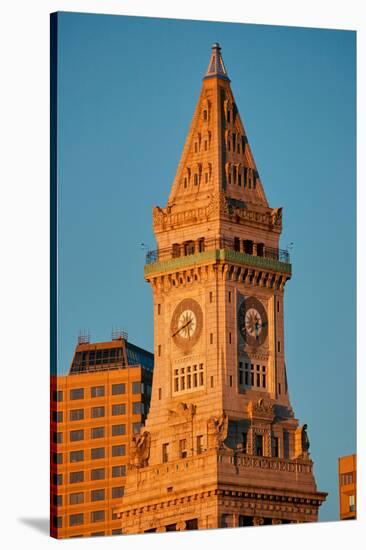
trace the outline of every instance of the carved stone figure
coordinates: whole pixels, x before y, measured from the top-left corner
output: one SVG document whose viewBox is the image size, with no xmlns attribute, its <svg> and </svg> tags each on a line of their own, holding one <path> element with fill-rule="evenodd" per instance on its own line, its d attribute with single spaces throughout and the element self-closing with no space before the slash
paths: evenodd
<svg viewBox="0 0 366 550">
<path fill-rule="evenodd" d="M 219 418 L 211 416 L 208 421 L 208 425 L 209 447 L 221 448 L 228 434 L 228 415 L 224 412 Z"/>
<path fill-rule="evenodd" d="M 175 410 L 170 409 L 169 412 L 169 416 L 170 420 L 177 421 L 175 420 L 183 421 L 187 421 L 192 420 L 193 416 L 195 415 L 196 409 L 195 405 L 191 403 L 187 404 L 187 403 L 180 402 L 175 409 Z"/>
<path fill-rule="evenodd" d="M 131 450 L 130 454 L 131 458 L 130 461 L 130 465 L 139 468 L 144 467 L 148 465 L 148 460 L 150 453 L 150 447 L 151 439 L 150 432 L 144 430 L 142 433 L 134 435 L 132 438 Z"/>
<path fill-rule="evenodd" d="M 309 447 L 310 447 L 310 443 L 307 432 L 307 424 L 304 424 L 302 428 L 301 435 L 302 452 L 308 453 Z"/>
<path fill-rule="evenodd" d="M 282 221 L 282 208 L 274 208 L 273 210 L 272 208 L 271 218 L 272 224 L 275 225 L 280 225 Z"/>
</svg>

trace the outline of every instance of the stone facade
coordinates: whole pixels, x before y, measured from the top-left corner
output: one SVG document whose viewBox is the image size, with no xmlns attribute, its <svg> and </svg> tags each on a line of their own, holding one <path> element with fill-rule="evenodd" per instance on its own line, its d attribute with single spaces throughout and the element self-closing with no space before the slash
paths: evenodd
<svg viewBox="0 0 366 550">
<path fill-rule="evenodd" d="M 146 257 L 145 278 L 152 287 L 154 302 L 154 339 L 155 363 L 151 405 L 146 424 L 136 441 L 136 452 L 129 468 L 122 506 L 115 510 L 121 519 L 122 533 L 130 533 L 316 521 L 319 507 L 326 497 L 325 493 L 318 492 L 312 470 L 306 426 L 300 426 L 291 406 L 287 384 L 284 350 L 284 287 L 291 274 L 291 266 L 287 252 L 278 249 L 282 225 L 282 209 L 269 207 L 231 89 L 219 46 L 215 44 L 167 206 L 153 210 L 153 223 L 158 249 Z"/>
</svg>

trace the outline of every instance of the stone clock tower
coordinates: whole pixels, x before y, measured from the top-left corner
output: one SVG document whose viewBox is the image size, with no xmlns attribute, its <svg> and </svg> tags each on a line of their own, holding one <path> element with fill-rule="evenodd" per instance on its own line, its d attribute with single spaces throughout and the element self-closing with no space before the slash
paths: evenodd
<svg viewBox="0 0 366 550">
<path fill-rule="evenodd" d="M 125 494 L 121 506 L 115 511 L 121 519 L 123 533 L 130 533 L 316 521 L 319 507 L 326 497 L 326 493 L 318 492 L 312 470 L 306 427 L 296 419 L 289 399 L 284 352 L 284 286 L 291 276 L 289 253 L 278 249 L 282 226 L 282 209 L 269 207 L 234 97 L 218 44 L 214 44 L 199 99 L 166 208 L 154 207 L 153 222 L 158 251 L 148 253 L 144 278 L 151 284 L 154 300 L 154 339 L 155 363 L 151 406 L 145 427 L 133 437 Z"/>
</svg>

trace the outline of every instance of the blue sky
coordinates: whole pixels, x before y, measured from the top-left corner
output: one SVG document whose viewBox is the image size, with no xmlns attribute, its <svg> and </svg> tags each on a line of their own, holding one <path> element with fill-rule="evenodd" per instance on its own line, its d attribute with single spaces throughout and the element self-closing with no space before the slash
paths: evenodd
<svg viewBox="0 0 366 550">
<path fill-rule="evenodd" d="M 307 423 L 318 488 L 330 493 L 319 515 L 322 520 L 338 520 L 337 458 L 356 451 L 356 394 L 355 167 L 355 74 L 356 36 L 355 32 L 253 25 L 62 13 L 59 19 L 59 96 L 58 185 L 59 337 L 58 374 L 68 371 L 79 330 L 89 329 L 93 341 L 109 340 L 113 326 L 127 329 L 131 342 L 153 351 L 153 322 L 151 289 L 143 280 L 144 254 L 140 242 L 156 248 L 152 232 L 152 206 L 165 206 L 198 97 L 213 42 L 219 41 L 234 94 L 270 205 L 284 207 L 282 249 L 292 242 L 293 279 L 285 286 L 285 350 L 290 395 L 297 419 Z"/>
</svg>

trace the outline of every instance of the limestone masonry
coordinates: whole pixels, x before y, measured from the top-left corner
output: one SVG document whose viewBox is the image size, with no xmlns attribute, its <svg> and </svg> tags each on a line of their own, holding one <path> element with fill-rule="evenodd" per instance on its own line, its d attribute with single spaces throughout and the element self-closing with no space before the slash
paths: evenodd
<svg viewBox="0 0 366 550">
<path fill-rule="evenodd" d="M 153 209 L 153 225 L 158 249 L 147 254 L 145 278 L 151 285 L 154 302 L 154 370 L 151 405 L 145 425 L 133 440 L 122 505 L 114 509 L 124 534 L 133 533 L 317 521 L 319 507 L 327 495 L 317 490 L 306 428 L 295 416 L 290 402 L 286 377 L 284 327 L 284 288 L 291 275 L 289 252 L 278 249 L 282 226 L 282 209 L 269 207 L 234 97 L 218 44 L 214 44 L 200 95 L 166 207 Z"/>
</svg>

